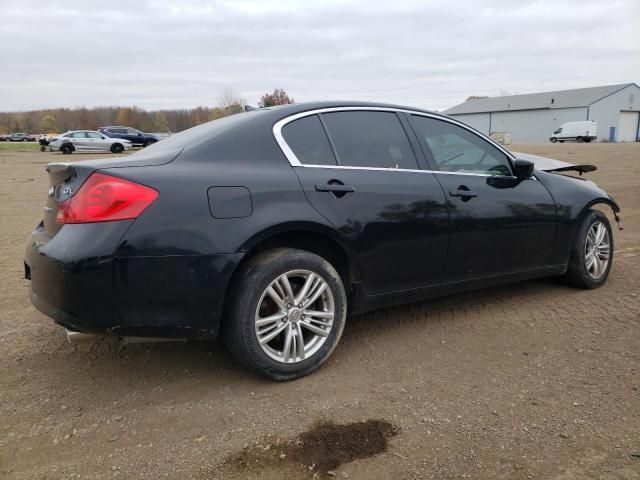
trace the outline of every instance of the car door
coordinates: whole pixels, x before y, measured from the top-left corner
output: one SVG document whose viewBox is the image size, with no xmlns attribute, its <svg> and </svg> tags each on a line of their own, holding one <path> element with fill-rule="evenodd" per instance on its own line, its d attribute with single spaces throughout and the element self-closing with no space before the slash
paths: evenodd
<svg viewBox="0 0 640 480">
<path fill-rule="evenodd" d="M 444 277 L 445 283 L 475 279 L 530 270 L 549 265 L 555 241 L 557 224 L 554 200 L 543 184 L 533 177 L 529 179 L 517 179 L 512 174 L 512 165 L 507 154 L 472 130 L 445 120 L 417 114 L 413 114 L 408 117 L 447 197 L 450 222 L 450 235 L 447 265 Z"/>
<path fill-rule="evenodd" d="M 299 178 L 309 201 L 335 228 L 356 252 L 363 276 L 365 290 L 371 294 L 389 292 L 439 284 L 444 270 L 447 244 L 447 217 L 446 198 L 433 173 L 420 168 L 415 151 L 420 149 L 416 142 L 411 143 L 407 135 L 408 124 L 392 111 L 347 110 L 343 111 L 321 111 L 287 123 L 281 130 L 285 148 Z"/>
<path fill-rule="evenodd" d="M 86 138 L 86 144 L 88 150 L 97 151 L 108 149 L 108 147 L 105 147 L 105 143 L 102 135 L 96 132 L 85 132 Z"/>
<path fill-rule="evenodd" d="M 136 130 L 131 128 L 127 128 L 127 132 L 126 139 L 130 141 L 131 141 L 132 144 L 137 145 L 142 144 L 143 140 L 142 133 Z"/>
<path fill-rule="evenodd" d="M 73 144 L 75 151 L 86 151 L 90 149 L 88 144 L 88 140 L 85 132 L 75 132 L 69 135 L 69 141 Z"/>
</svg>

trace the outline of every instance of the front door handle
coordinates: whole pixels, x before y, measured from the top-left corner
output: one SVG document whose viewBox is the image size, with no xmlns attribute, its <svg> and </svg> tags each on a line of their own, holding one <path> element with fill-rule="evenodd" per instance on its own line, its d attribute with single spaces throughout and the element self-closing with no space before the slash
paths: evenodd
<svg viewBox="0 0 640 480">
<path fill-rule="evenodd" d="M 355 192 L 355 188 L 353 186 L 340 184 L 315 184 L 315 190 L 319 192 L 331 192 L 348 193 Z"/>
<path fill-rule="evenodd" d="M 453 197 L 471 198 L 476 197 L 479 195 L 475 192 L 467 189 L 459 188 L 456 190 L 450 190 L 449 195 Z"/>
</svg>

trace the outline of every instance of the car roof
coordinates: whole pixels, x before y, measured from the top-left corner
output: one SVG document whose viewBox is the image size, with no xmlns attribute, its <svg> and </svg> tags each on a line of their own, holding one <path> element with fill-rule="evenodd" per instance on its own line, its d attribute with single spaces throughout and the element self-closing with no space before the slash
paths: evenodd
<svg viewBox="0 0 640 480">
<path fill-rule="evenodd" d="M 301 112 L 312 110 L 328 108 L 353 107 L 389 108 L 391 109 L 408 110 L 434 114 L 439 114 L 436 112 L 410 106 L 386 103 L 362 101 L 312 101 L 300 103 L 255 109 L 259 111 L 268 111 L 282 113 L 282 117 Z"/>
</svg>

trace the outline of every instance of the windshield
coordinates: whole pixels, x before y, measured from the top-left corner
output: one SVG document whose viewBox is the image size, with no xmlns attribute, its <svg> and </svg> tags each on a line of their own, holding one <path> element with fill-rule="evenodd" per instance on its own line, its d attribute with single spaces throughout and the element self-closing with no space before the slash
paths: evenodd
<svg viewBox="0 0 640 480">
<path fill-rule="evenodd" d="M 562 128 L 559 128 L 553 132 L 555 134 L 560 133 L 562 132 Z"/>
</svg>

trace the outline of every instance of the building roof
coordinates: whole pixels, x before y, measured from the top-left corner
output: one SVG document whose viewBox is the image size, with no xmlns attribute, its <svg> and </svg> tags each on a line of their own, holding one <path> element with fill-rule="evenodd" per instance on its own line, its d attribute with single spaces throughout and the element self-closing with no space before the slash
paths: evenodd
<svg viewBox="0 0 640 480">
<path fill-rule="evenodd" d="M 484 98 L 471 99 L 442 112 L 449 115 L 472 113 L 521 110 L 581 107 L 588 106 L 605 97 L 625 88 L 635 83 L 620 84 L 567 90 Z"/>
</svg>

